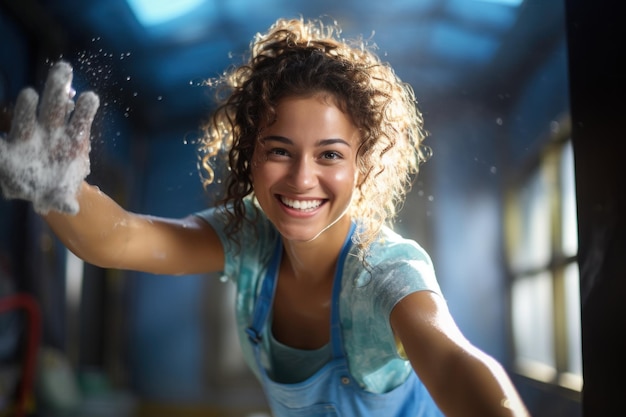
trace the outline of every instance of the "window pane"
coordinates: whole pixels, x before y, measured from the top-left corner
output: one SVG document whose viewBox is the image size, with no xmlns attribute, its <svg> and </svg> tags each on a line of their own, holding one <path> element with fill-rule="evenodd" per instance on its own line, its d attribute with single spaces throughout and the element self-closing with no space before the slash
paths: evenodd
<svg viewBox="0 0 626 417">
<path fill-rule="evenodd" d="M 562 220 L 562 245 L 563 251 L 566 256 L 573 256 L 577 254 L 578 248 L 577 221 L 577 210 L 575 192 L 575 184 L 574 165 L 573 150 L 571 141 L 568 141 L 561 151 L 561 161 L 560 172 L 561 176 Z"/>
<path fill-rule="evenodd" d="M 572 263 L 565 268 L 565 298 L 566 318 L 568 345 L 568 367 L 567 372 L 575 374 L 582 375 L 581 328 L 580 293 L 579 278 L 579 271 L 577 263 Z"/>
<path fill-rule="evenodd" d="M 512 312 L 514 343 L 516 350 L 516 355 L 521 361 L 536 362 L 555 368 L 553 336 L 553 296 L 551 274 L 546 272 L 519 279 L 513 283 L 512 292 Z"/>
<path fill-rule="evenodd" d="M 519 243 L 513 255 L 512 264 L 513 268 L 518 271 L 533 268 L 546 267 L 550 254 L 550 204 L 548 187 L 541 171 L 537 171 L 529 180 L 524 188 L 520 191 L 519 198 L 521 221 L 519 233 L 521 234 Z"/>
</svg>

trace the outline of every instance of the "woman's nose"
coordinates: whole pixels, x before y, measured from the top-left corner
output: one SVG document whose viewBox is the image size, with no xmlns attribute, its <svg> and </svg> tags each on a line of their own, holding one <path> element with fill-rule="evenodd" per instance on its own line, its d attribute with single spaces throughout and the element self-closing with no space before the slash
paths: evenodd
<svg viewBox="0 0 626 417">
<path fill-rule="evenodd" d="M 293 187 L 298 190 L 301 189 L 309 189 L 316 185 L 317 181 L 317 174 L 314 162 L 306 158 L 300 158 L 295 160 L 291 167 L 290 177 L 290 181 Z"/>
</svg>

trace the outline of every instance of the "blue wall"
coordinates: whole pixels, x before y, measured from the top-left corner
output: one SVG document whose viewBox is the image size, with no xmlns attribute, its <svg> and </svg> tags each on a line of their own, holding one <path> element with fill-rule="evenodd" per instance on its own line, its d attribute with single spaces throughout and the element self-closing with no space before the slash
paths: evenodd
<svg viewBox="0 0 626 417">
<path fill-rule="evenodd" d="M 25 38 L 24 34 L 4 15 L 0 13 L 0 37 L 2 46 L 0 50 L 0 111 L 4 112 L 3 106 L 7 106 L 15 101 L 20 87 L 26 84 L 30 65 Z M 13 232 L 15 211 L 15 205 L 0 197 L 0 268 L 4 267 L 2 262 L 8 262 L 12 245 L 10 238 Z"/>
<path fill-rule="evenodd" d="M 453 122 L 433 128 L 433 183 L 434 241 L 434 255 L 439 280 L 451 311 L 460 328 L 473 343 L 507 365 L 507 354 L 506 313 L 507 309 L 501 259 L 502 245 L 501 239 L 502 210 L 500 193 L 501 167 L 498 161 L 498 147 L 495 143 L 498 127 L 495 114 L 484 108 L 478 108 L 470 102 L 459 102 L 455 104 Z"/>
<path fill-rule="evenodd" d="M 205 396 L 204 357 L 207 353 L 207 343 L 214 335 L 208 334 L 204 315 L 203 302 L 206 292 L 206 276 L 161 276 L 139 273 L 132 275 L 128 302 L 129 326 L 129 364 L 135 389 L 146 397 L 161 400 L 197 400 Z M 136 180 L 134 186 L 138 197 L 134 209 L 139 212 L 158 216 L 183 217 L 208 206 L 207 195 L 201 185 L 196 165 L 197 157 L 196 146 L 187 132 L 175 131 L 159 134 L 149 138 L 135 137 L 136 158 L 134 165 Z"/>
</svg>

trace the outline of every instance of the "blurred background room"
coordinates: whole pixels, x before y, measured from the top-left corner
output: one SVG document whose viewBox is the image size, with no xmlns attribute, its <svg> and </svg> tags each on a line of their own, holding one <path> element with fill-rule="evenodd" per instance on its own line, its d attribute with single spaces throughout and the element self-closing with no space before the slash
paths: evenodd
<svg viewBox="0 0 626 417">
<path fill-rule="evenodd" d="M 322 18 L 339 22 L 346 38 L 363 36 L 415 91 L 434 155 L 423 167 L 394 227 L 423 245 L 433 258 L 440 283 L 456 322 L 471 341 L 505 365 L 534 417 L 583 416 L 583 391 L 591 393 L 585 415 L 603 417 L 617 414 L 593 413 L 594 392 L 613 398 L 601 383 L 613 351 L 608 350 L 596 369 L 590 351 L 602 355 L 601 345 L 616 342 L 595 326 L 596 314 L 587 320 L 596 333 L 582 349 L 586 327 L 581 302 L 593 299 L 600 282 L 611 282 L 620 251 L 607 252 L 605 247 L 624 248 L 624 221 L 617 217 L 624 192 L 593 194 L 602 181 L 615 181 L 613 159 L 577 171 L 581 150 L 595 149 L 604 157 L 614 154 L 602 137 L 586 148 L 571 139 L 578 125 L 587 127 L 580 138 L 589 139 L 591 126 L 607 126 L 601 122 L 577 125 L 573 109 L 585 76 L 595 76 L 606 93 L 611 75 L 584 67 L 589 47 L 576 32 L 577 28 L 601 29 L 603 24 L 574 1 L 566 11 L 565 0 L 261 0 L 0 0 L 0 132 L 8 132 L 11 108 L 20 89 L 29 85 L 41 90 L 48 68 L 61 58 L 73 65 L 76 91 L 95 90 L 102 102 L 93 129 L 90 180 L 130 211 L 179 217 L 209 206 L 220 183 L 203 190 L 197 165 L 199 127 L 215 104 L 206 80 L 241 62 L 252 38 L 280 17 Z M 83 263 L 64 248 L 26 202 L 0 200 L 0 416 L 144 417 L 177 416 L 259 417 L 268 415 L 261 389 L 241 360 L 233 317 L 234 288 L 217 276 L 162 276 L 103 269 Z M 610 296 L 605 300 L 622 331 L 624 306 Z M 594 199 L 582 202 L 581 192 L 605 201 L 602 221 Z M 602 266 L 582 268 L 582 261 L 601 256 Z M 586 7 L 610 20 L 600 2 Z M 624 284 L 604 288 L 604 294 L 620 293 Z M 579 116 L 584 119 L 593 110 L 581 105 Z M 581 288 L 582 270 L 591 275 Z M 579 76 L 569 71 L 575 58 Z M 594 233 L 598 225 L 605 235 Z M 621 387 L 609 381 L 615 392 Z"/>
</svg>

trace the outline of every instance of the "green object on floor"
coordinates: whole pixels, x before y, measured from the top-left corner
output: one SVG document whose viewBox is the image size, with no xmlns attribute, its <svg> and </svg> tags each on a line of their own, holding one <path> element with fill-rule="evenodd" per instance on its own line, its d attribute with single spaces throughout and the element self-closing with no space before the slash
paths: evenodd
<svg viewBox="0 0 626 417">
<path fill-rule="evenodd" d="M 60 416 L 70 415 L 79 407 L 81 400 L 81 394 L 76 379 L 75 375 L 68 360 L 63 353 L 55 349 L 46 347 L 42 347 L 39 354 L 38 369 L 36 380 L 36 385 L 39 408 L 53 413 Z"/>
</svg>

